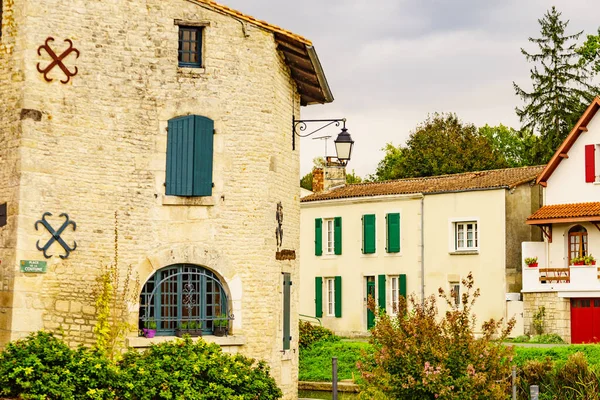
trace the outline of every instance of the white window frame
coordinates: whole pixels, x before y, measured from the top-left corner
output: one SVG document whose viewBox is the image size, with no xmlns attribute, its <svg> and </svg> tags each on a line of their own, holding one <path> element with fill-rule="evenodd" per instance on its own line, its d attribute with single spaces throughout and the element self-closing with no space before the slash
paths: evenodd
<svg viewBox="0 0 600 400">
<path fill-rule="evenodd" d="M 324 236 L 323 240 L 324 244 L 324 253 L 327 255 L 333 255 L 335 251 L 335 223 L 334 218 L 326 218 L 322 221 L 324 221 L 325 228 L 323 231 Z"/>
<path fill-rule="evenodd" d="M 326 313 L 327 316 L 335 316 L 335 278 L 325 278 L 326 302 L 327 307 L 326 308 L 327 312 Z"/>
<path fill-rule="evenodd" d="M 479 219 L 475 218 L 466 218 L 464 219 L 459 219 L 451 220 L 450 229 L 450 252 L 460 252 L 479 251 L 481 239 Z M 474 225 L 472 242 L 473 240 L 473 245 L 468 247 L 468 238 L 467 236 L 469 223 Z M 459 239 L 459 230 L 463 230 L 463 238 L 464 239 Z M 458 244 L 460 240 L 462 240 L 462 245 Z"/>
<path fill-rule="evenodd" d="M 449 281 L 450 295 L 454 298 L 454 302 L 456 306 L 460 306 L 461 304 L 461 286 L 460 282 L 454 281 L 450 282 Z M 455 290 L 456 294 L 454 296 L 453 293 Z"/>
<path fill-rule="evenodd" d="M 399 304 L 400 290 L 399 285 L 400 281 L 399 280 L 399 276 L 389 276 L 390 287 L 390 291 L 391 307 L 390 313 L 394 315 L 398 313 Z"/>
</svg>

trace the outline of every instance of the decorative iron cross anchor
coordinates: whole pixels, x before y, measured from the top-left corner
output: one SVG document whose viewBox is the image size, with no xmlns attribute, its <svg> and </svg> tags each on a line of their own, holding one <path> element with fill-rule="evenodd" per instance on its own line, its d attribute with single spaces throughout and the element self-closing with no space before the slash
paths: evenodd
<svg viewBox="0 0 600 400">
<path fill-rule="evenodd" d="M 73 43 L 69 38 L 64 40 L 69 44 L 69 48 L 63 52 L 60 56 L 57 56 L 55 52 L 50 48 L 49 43 L 50 42 L 54 41 L 54 38 L 48 37 L 44 45 L 40 46 L 37 51 L 39 56 L 41 56 L 41 50 L 44 49 L 50 56 L 53 60 L 46 68 L 42 69 L 40 67 L 40 63 L 37 64 L 37 69 L 40 73 L 44 74 L 44 79 L 50 83 L 53 79 L 48 77 L 48 73 L 57 65 L 63 72 L 66 76 L 66 80 L 59 81 L 64 84 L 68 83 L 71 77 L 76 75 L 78 71 L 77 67 L 74 67 L 74 72 L 72 72 L 66 67 L 62 61 L 66 57 L 71 53 L 75 51 L 77 59 L 81 53 L 73 47 Z"/>
<path fill-rule="evenodd" d="M 69 216 L 65 213 L 60 214 L 60 217 L 65 217 L 65 221 L 61 227 L 56 231 L 53 229 L 45 218 L 47 216 L 52 216 L 51 212 L 45 212 L 43 215 L 41 220 L 36 221 L 35 226 L 36 232 L 38 229 L 38 224 L 42 224 L 48 231 L 52 236 L 43 248 L 39 246 L 39 239 L 36 244 L 37 249 L 43 252 L 45 258 L 49 258 L 53 256 L 47 254 L 47 251 L 52 244 L 56 241 L 62 246 L 66 253 L 65 255 L 59 255 L 60 258 L 64 259 L 68 258 L 69 254 L 77 248 L 77 244 L 74 240 L 74 244 L 72 248 L 68 246 L 60 236 L 65 229 L 70 225 L 72 225 L 75 232 L 76 228 L 76 223 L 69 220 Z"/>
</svg>

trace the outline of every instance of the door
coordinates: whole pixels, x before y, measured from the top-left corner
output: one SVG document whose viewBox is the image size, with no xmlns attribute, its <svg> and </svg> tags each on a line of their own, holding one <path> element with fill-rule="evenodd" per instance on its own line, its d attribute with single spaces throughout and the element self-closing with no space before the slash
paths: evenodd
<svg viewBox="0 0 600 400">
<path fill-rule="evenodd" d="M 369 296 L 375 299 L 375 277 L 373 276 L 368 276 L 370 277 L 366 277 L 366 288 L 367 300 Z M 367 307 L 367 329 L 371 329 L 375 324 L 375 317 L 374 313 Z"/>
<path fill-rule="evenodd" d="M 592 299 L 588 298 L 582 299 L 571 299 L 571 341 L 573 344 L 580 343 L 596 343 L 600 342 L 600 299 L 596 298 Z"/>
</svg>

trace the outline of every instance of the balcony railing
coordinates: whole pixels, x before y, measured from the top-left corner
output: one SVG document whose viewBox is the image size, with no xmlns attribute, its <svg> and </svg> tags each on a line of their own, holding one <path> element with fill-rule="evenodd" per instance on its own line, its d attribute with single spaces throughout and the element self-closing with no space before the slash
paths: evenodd
<svg viewBox="0 0 600 400">
<path fill-rule="evenodd" d="M 523 270 L 523 291 L 528 292 L 567 291 L 600 291 L 600 269 L 594 265 L 592 266 L 571 266 L 563 268 L 546 268 L 542 267 L 536 268 L 525 267 Z"/>
</svg>

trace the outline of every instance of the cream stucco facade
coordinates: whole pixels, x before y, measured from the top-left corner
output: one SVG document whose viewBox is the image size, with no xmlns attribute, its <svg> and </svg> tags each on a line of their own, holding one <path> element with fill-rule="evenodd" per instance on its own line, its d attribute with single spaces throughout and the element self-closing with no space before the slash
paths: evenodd
<svg viewBox="0 0 600 400">
<path fill-rule="evenodd" d="M 267 361 L 286 399 L 297 398 L 297 308 L 299 292 L 291 290 L 291 348 L 284 350 L 283 274 L 290 274 L 292 282 L 298 281 L 298 260 L 276 260 L 276 206 L 281 203 L 284 217 L 282 249 L 299 250 L 299 142 L 293 151 L 290 140 L 292 115 L 299 116 L 308 84 L 300 89 L 281 48 L 286 40 L 307 51 L 306 62 L 315 67 L 316 91 L 329 92 L 310 41 L 207 1 L 179 0 L 124 1 L 51 0 L 42 2 L 3 0 L 2 34 L 0 44 L 0 202 L 8 205 L 7 225 L 0 228 L 0 346 L 40 329 L 60 332 L 71 345 L 92 343 L 95 311 L 91 286 L 101 264 L 110 262 L 114 246 L 114 213 L 118 212 L 120 266 L 124 269 L 130 264 L 143 285 L 158 269 L 187 263 L 213 272 L 226 291 L 228 312 L 233 315 L 229 338 L 217 339 L 229 350 Z M 166 196 L 165 191 L 169 119 L 195 114 L 214 120 L 213 180 L 212 195 L 200 197 Z M 185 26 L 202 27 L 202 64 L 199 68 L 178 67 L 178 31 Z M 47 220 L 57 230 L 64 221 L 63 212 L 78 226 L 65 229 L 61 236 L 71 247 L 76 240 L 78 247 L 62 260 L 63 250 L 56 241 L 48 250 L 48 259 L 35 247 L 48 241 L 51 235 L 37 223 L 46 211 L 54 214 Z M 68 39 L 77 50 L 61 60 L 70 72 L 79 71 L 64 84 L 65 72 L 56 66 L 45 76 L 37 70 L 53 63 L 48 51 L 39 48 L 46 43 L 59 55 L 68 48 Z M 20 260 L 47 261 L 47 273 L 21 273 Z M 142 347 L 151 342 L 132 331 L 129 344 Z M 137 324 L 138 306 L 130 305 L 131 317 Z M 313 102 L 331 102 L 330 94 L 317 99 Z"/>
<path fill-rule="evenodd" d="M 513 252 L 512 235 L 525 241 L 540 234 L 530 228 L 524 231 L 516 229 L 531 209 L 539 207 L 539 189 L 528 181 L 511 189 L 497 188 L 486 190 L 460 190 L 436 193 L 417 193 L 398 195 L 385 195 L 310 201 L 301 203 L 301 279 L 300 314 L 312 316 L 319 313 L 315 306 L 316 290 L 315 276 L 326 279 L 341 276 L 342 302 L 342 315 L 328 315 L 328 289 L 324 282 L 322 291 L 323 313 L 322 324 L 343 335 L 364 334 L 368 329 L 367 294 L 367 281 L 373 281 L 376 301 L 384 289 L 387 312 L 393 312 L 392 280 L 402 275 L 406 276 L 406 294 L 414 294 L 419 300 L 422 295 L 437 297 L 441 312 L 446 308 L 445 302 L 438 298 L 438 287 L 449 291 L 471 272 L 482 294 L 474 309 L 479 325 L 490 318 L 521 317 L 520 315 L 507 315 L 507 293 L 521 290 L 513 283 L 520 282 L 520 246 Z M 323 256 L 315 255 L 315 219 L 326 220 L 341 217 L 342 235 L 342 254 L 326 254 L 326 227 L 323 228 Z M 390 254 L 386 249 L 387 231 L 386 215 L 396 213 L 400 214 L 400 252 Z M 374 214 L 376 223 L 376 250 L 374 254 L 362 254 L 363 236 L 362 215 Z M 456 250 L 457 225 L 472 223 L 477 225 L 477 245 L 472 248 Z M 364 190 L 369 193 L 368 183 Z"/>
</svg>

